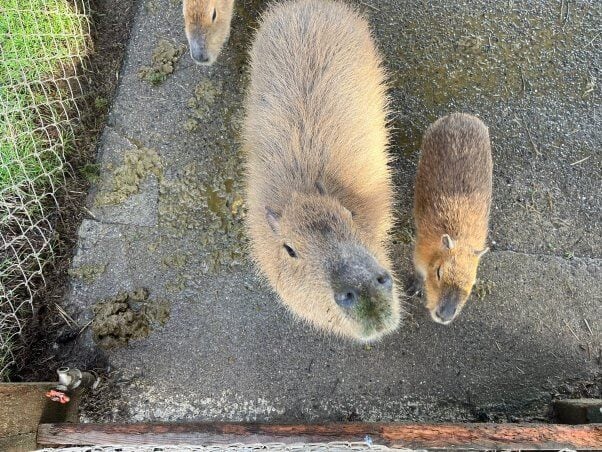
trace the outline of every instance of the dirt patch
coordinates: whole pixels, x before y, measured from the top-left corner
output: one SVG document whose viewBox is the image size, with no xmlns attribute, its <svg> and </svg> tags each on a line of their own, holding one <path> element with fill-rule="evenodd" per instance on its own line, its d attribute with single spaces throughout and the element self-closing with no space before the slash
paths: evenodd
<svg viewBox="0 0 602 452">
<path fill-rule="evenodd" d="M 169 318 L 170 312 L 170 303 L 164 300 L 149 300 L 149 290 L 142 288 L 129 292 L 119 293 L 116 297 L 99 302 L 93 307 L 94 317 L 91 325 L 94 341 L 102 348 L 106 349 L 124 346 L 131 340 L 146 338 L 155 327 L 164 325 Z"/>
<path fill-rule="evenodd" d="M 186 50 L 186 46 L 182 44 L 177 46 L 167 39 L 161 39 L 153 51 L 151 62 L 151 66 L 142 66 L 138 74 L 140 78 L 154 85 L 158 85 L 165 81 L 168 76 L 174 72 L 175 65 L 182 55 Z"/>
<path fill-rule="evenodd" d="M 93 282 L 106 271 L 107 264 L 85 264 L 76 268 L 72 268 L 68 270 L 69 276 L 79 279 L 83 280 L 85 283 L 89 284 Z"/>
<path fill-rule="evenodd" d="M 137 148 L 125 152 L 123 163 L 113 171 L 112 176 L 104 183 L 105 187 L 101 189 L 95 200 L 95 206 L 103 206 L 122 203 L 130 196 L 139 192 L 141 183 L 150 175 L 155 175 L 160 181 L 162 177 L 162 164 L 158 153 L 154 150 L 146 148 Z"/>
</svg>

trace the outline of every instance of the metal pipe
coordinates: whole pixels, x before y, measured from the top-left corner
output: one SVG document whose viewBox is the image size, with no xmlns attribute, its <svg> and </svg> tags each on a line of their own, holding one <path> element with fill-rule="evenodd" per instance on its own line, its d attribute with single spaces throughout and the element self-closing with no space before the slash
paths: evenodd
<svg viewBox="0 0 602 452">
<path fill-rule="evenodd" d="M 98 379 L 92 372 L 83 372 L 76 368 L 62 367 L 57 370 L 59 383 L 56 388 L 61 391 L 70 391 L 79 388 L 83 389 L 86 388 L 94 388 L 97 384 Z"/>
</svg>

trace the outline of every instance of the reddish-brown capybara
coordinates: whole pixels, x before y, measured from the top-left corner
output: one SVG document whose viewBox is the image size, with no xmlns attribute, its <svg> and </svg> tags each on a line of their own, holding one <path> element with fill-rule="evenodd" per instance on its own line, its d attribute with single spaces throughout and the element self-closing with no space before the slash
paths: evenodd
<svg viewBox="0 0 602 452">
<path fill-rule="evenodd" d="M 414 261 L 419 286 L 423 285 L 426 298 L 426 304 L 434 321 L 444 324 L 450 323 L 460 312 L 467 300 L 475 282 L 480 259 L 488 250 L 486 244 L 492 192 L 492 158 L 488 129 L 479 118 L 466 114 L 456 113 L 440 119 L 429 126 L 423 138 L 415 186 L 414 215 L 417 234 L 414 255 Z"/>
<path fill-rule="evenodd" d="M 224 44 L 228 39 L 230 31 L 234 0 L 183 0 L 183 10 L 186 36 L 189 44 L 191 57 L 196 63 L 204 65 L 210 65 L 216 60 Z"/>
<path fill-rule="evenodd" d="M 243 142 L 246 155 L 248 224 L 253 256 L 262 272 L 290 310 L 322 330 L 362 341 L 374 340 L 394 330 L 399 323 L 400 307 L 387 250 L 388 236 L 392 221 L 393 196 L 388 154 L 387 105 L 385 78 L 380 56 L 367 23 L 355 10 L 341 2 L 318 0 L 293 0 L 272 5 L 264 15 L 250 52 L 251 80 L 246 102 Z"/>
</svg>

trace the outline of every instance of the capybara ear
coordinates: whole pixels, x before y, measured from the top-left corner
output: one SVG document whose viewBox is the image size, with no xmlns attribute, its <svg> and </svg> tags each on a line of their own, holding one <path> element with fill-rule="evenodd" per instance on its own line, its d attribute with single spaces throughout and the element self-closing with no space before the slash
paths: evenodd
<svg viewBox="0 0 602 452">
<path fill-rule="evenodd" d="M 447 234 L 443 234 L 441 239 L 442 243 L 446 248 L 450 250 L 454 248 L 455 244 L 451 237 Z"/>
<path fill-rule="evenodd" d="M 266 207 L 266 217 L 267 221 L 274 233 L 278 234 L 279 236 L 280 232 L 280 226 L 279 222 L 280 218 L 280 214 L 276 213 L 274 210 L 267 206 Z"/>
<path fill-rule="evenodd" d="M 322 181 L 321 180 L 317 180 L 315 184 L 315 186 L 318 192 L 321 196 L 325 196 L 327 193 Z"/>
<path fill-rule="evenodd" d="M 489 247 L 487 247 L 482 250 L 475 250 L 474 253 L 478 258 L 480 258 L 489 251 Z"/>
</svg>

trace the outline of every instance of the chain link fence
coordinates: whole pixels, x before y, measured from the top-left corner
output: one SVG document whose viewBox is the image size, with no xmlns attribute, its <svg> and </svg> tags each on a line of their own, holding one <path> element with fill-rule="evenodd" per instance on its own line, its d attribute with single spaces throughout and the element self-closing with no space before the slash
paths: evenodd
<svg viewBox="0 0 602 452">
<path fill-rule="evenodd" d="M 74 143 L 74 122 L 79 116 L 78 101 L 82 96 L 81 71 L 91 46 L 88 0 L 1 0 L 0 8 L 0 381 L 8 378 L 8 370 L 14 361 L 14 351 L 18 346 L 24 319 L 31 315 L 36 294 L 45 287 L 44 268 L 53 260 L 53 246 L 56 241 L 53 225 L 56 220 L 59 194 L 65 189 L 65 176 L 70 171 L 65 159 Z"/>
</svg>

